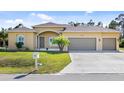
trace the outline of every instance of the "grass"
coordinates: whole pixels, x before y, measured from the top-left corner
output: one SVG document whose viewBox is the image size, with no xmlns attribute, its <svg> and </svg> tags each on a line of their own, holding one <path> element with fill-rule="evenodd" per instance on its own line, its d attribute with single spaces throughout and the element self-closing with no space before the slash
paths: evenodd
<svg viewBox="0 0 124 93">
<path fill-rule="evenodd" d="M 123 50 L 124 52 L 124 48 L 119 48 L 119 50 Z"/>
<path fill-rule="evenodd" d="M 33 70 L 34 70 L 34 60 L 32 58 L 32 52 L 1 52 L 0 55 L 0 73 L 2 74 L 6 74 L 27 73 Z M 52 73 L 56 73 L 60 71 L 71 62 L 70 58 L 68 54 L 68 53 L 51 52 L 40 52 L 40 59 L 39 57 L 38 62 L 41 62 L 43 65 L 38 68 L 40 69 L 36 72 L 39 74 Z"/>
</svg>

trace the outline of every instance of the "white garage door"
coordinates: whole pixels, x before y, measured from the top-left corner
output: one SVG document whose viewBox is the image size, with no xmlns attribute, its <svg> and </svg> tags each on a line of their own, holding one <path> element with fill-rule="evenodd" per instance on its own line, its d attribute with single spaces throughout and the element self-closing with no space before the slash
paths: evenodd
<svg viewBox="0 0 124 93">
<path fill-rule="evenodd" d="M 94 38 L 69 38 L 70 42 L 69 50 L 96 50 L 96 39 Z"/>
<path fill-rule="evenodd" d="M 103 38 L 103 50 L 116 50 L 116 39 L 114 38 Z"/>
</svg>

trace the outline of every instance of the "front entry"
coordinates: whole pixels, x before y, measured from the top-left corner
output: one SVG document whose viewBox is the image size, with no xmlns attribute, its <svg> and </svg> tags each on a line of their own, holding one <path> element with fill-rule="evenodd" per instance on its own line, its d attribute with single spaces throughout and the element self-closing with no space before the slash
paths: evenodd
<svg viewBox="0 0 124 93">
<path fill-rule="evenodd" d="M 40 36 L 39 41 L 40 48 L 44 48 L 44 37 L 41 37 Z"/>
</svg>

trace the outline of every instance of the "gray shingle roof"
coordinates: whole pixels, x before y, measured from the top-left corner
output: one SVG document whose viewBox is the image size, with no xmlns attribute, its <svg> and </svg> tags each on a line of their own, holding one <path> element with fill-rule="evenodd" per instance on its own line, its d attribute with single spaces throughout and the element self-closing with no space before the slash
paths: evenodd
<svg viewBox="0 0 124 93">
<path fill-rule="evenodd" d="M 42 24 L 31 26 L 34 27 L 64 27 L 64 24 L 58 24 L 50 22 Z"/>
<path fill-rule="evenodd" d="M 64 32 L 119 32 L 119 31 L 111 29 L 101 27 L 95 26 L 87 26 L 84 25 L 80 26 L 76 26 L 78 27 L 70 26 L 66 26 L 66 30 L 65 28 Z"/>
<path fill-rule="evenodd" d="M 7 31 L 9 32 L 37 32 L 35 30 L 25 27 L 20 27 L 22 28 L 17 28 L 10 30 Z"/>
<path fill-rule="evenodd" d="M 50 22 L 49 23 L 41 24 L 33 26 L 34 27 L 61 27 L 65 28 L 64 31 L 65 32 L 119 32 L 119 31 L 111 29 L 101 27 L 95 26 L 89 26 L 85 25 L 75 26 L 77 27 L 66 24 L 58 24 Z M 8 32 L 37 32 L 33 29 L 32 29 L 22 26 L 24 27 L 17 28 L 12 30 L 8 30 Z"/>
</svg>

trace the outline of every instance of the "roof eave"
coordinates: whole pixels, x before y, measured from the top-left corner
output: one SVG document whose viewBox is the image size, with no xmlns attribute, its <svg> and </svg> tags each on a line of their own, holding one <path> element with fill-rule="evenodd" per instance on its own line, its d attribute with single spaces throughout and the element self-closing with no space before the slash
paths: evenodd
<svg viewBox="0 0 124 93">
<path fill-rule="evenodd" d="M 78 32 L 76 33 L 81 32 L 89 33 L 87 32 L 97 33 L 95 32 L 100 33 L 114 33 L 112 32 L 117 33 L 121 33 L 118 31 L 62 31 L 65 32 Z"/>
<path fill-rule="evenodd" d="M 27 32 L 25 33 L 30 32 L 37 32 L 35 31 L 6 31 L 9 32 Z"/>
<path fill-rule="evenodd" d="M 43 27 L 63 27 L 64 28 L 66 26 L 32 26 L 32 28 L 33 28 L 40 27 L 38 28 Z"/>
</svg>

